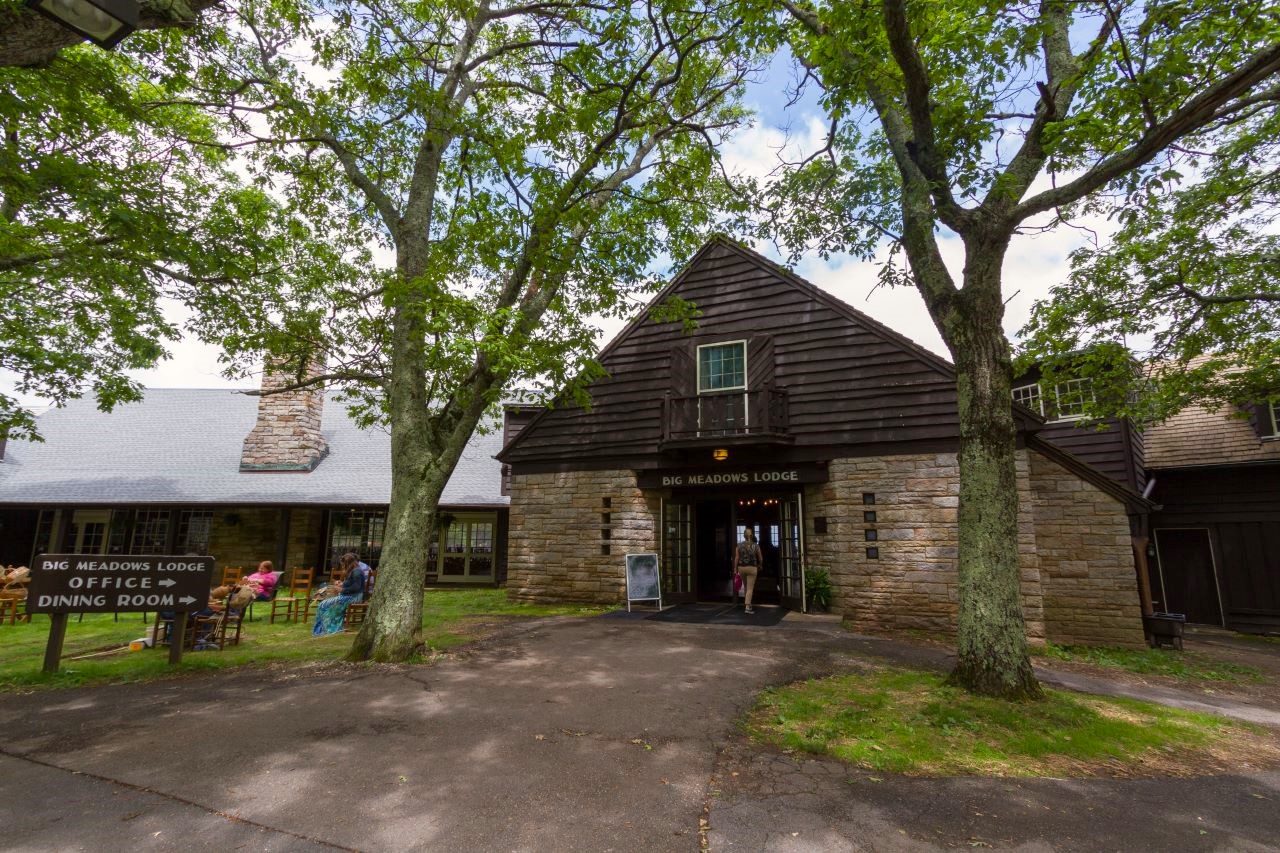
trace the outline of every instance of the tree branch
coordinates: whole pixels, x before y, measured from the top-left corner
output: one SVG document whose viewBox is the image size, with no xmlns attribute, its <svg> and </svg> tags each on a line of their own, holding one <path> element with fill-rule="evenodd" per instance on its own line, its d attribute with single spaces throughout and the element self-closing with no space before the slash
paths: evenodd
<svg viewBox="0 0 1280 853">
<path fill-rule="evenodd" d="M 1248 92 L 1253 87 L 1280 72 L 1280 43 L 1260 51 L 1234 71 L 1189 101 L 1158 124 L 1148 129 L 1138 141 L 1126 149 L 1103 159 L 1075 180 L 1045 191 L 1019 204 L 1012 213 L 1013 219 L 1020 221 L 1045 211 L 1074 202 L 1105 186 L 1113 180 L 1146 163 L 1178 139 L 1230 114 L 1241 103 L 1232 101 Z"/>
</svg>

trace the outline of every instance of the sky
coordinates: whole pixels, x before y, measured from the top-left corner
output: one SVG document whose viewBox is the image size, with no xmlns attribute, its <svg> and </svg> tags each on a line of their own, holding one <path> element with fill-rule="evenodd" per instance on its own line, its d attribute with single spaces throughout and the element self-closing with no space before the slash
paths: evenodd
<svg viewBox="0 0 1280 853">
<path fill-rule="evenodd" d="M 821 145 L 827 126 L 814 90 L 805 93 L 798 103 L 789 103 L 794 73 L 788 56 L 779 56 L 748 89 L 747 100 L 756 115 L 754 125 L 738 133 L 723 152 L 730 171 L 764 178 L 779 165 L 781 153 L 810 152 Z M 824 259 L 812 253 L 795 264 L 795 271 L 809 281 L 943 357 L 948 355 L 918 293 L 912 288 L 876 288 L 877 264 L 841 254 Z M 1094 238 L 1089 231 L 1061 226 L 1041 234 L 1034 227 L 1013 239 L 1004 264 L 1006 303 L 1005 330 L 1012 339 L 1027 320 L 1033 303 L 1068 276 L 1070 252 Z M 144 386 L 155 388 L 244 388 L 245 379 L 232 380 L 222 376 L 216 347 L 188 337 L 170 347 L 171 357 L 152 369 L 132 373 Z M 940 248 L 953 276 L 960 277 L 964 253 L 957 237 L 943 235 Z M 621 321 L 600 323 L 600 345 L 606 344 L 625 324 Z M 40 411 L 48 403 L 31 395 L 17 395 L 23 404 Z M 757 243 L 754 248 L 776 261 L 784 261 L 770 243 Z M 179 325 L 186 318 L 183 307 L 174 303 L 167 313 Z M 0 372 L 0 391 L 14 393 L 13 378 Z M 1106 234 L 1106 223 L 1088 222 L 1093 230 Z"/>
</svg>

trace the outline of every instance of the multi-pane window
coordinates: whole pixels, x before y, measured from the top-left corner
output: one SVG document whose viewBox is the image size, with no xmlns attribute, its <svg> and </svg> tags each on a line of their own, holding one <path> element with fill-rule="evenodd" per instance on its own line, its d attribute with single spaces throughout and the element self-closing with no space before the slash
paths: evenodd
<svg viewBox="0 0 1280 853">
<path fill-rule="evenodd" d="M 1072 379 L 1059 383 L 1055 386 L 1056 396 L 1056 414 L 1059 419 L 1067 419 L 1084 417 L 1086 405 L 1094 399 L 1090 379 Z"/>
<path fill-rule="evenodd" d="M 134 555 L 163 554 L 167 549 L 170 515 L 169 510 L 137 510 L 129 553 Z"/>
<path fill-rule="evenodd" d="M 1280 397 L 1270 401 L 1268 409 L 1271 419 L 1271 435 L 1280 437 Z"/>
<path fill-rule="evenodd" d="M 213 515 L 212 511 L 204 510 L 182 510 L 179 517 L 178 540 L 178 553 L 186 555 L 205 555 L 209 554 L 211 528 Z"/>
<path fill-rule="evenodd" d="M 336 568 L 341 558 L 345 553 L 355 553 L 361 561 L 376 569 L 379 563 L 386 523 L 386 510 L 351 510 L 347 511 L 331 511 L 330 517 L 328 549 L 329 565 Z"/>
<path fill-rule="evenodd" d="M 1093 401 L 1093 393 L 1090 378 L 1065 380 L 1054 385 L 1054 398 L 1047 406 L 1039 383 L 1034 383 L 1012 388 L 1012 396 L 1015 401 L 1044 416 L 1059 420 L 1078 419 L 1084 417 L 1087 404 Z"/>
<path fill-rule="evenodd" d="M 494 556 L 496 517 L 491 514 L 454 517 L 447 527 L 443 526 L 431 550 L 431 560 L 441 580 L 454 580 L 491 581 L 494 577 Z"/>
<path fill-rule="evenodd" d="M 1044 412 L 1041 391 L 1038 383 L 1012 388 L 1013 399 L 1019 403 L 1043 416 Z"/>
<path fill-rule="evenodd" d="M 746 389 L 746 341 L 729 343 L 700 346 L 698 350 L 698 392 L 703 393 L 728 390 Z"/>
</svg>

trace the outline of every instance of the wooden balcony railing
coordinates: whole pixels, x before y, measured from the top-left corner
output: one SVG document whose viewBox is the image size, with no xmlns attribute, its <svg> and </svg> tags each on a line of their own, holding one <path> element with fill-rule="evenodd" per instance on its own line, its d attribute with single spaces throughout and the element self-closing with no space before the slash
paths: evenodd
<svg viewBox="0 0 1280 853">
<path fill-rule="evenodd" d="M 783 389 L 766 388 L 752 391 L 737 391 L 686 397 L 665 396 L 662 403 L 663 444 L 681 444 L 694 445 L 730 439 L 755 439 L 765 441 L 789 440 L 787 392 Z"/>
</svg>

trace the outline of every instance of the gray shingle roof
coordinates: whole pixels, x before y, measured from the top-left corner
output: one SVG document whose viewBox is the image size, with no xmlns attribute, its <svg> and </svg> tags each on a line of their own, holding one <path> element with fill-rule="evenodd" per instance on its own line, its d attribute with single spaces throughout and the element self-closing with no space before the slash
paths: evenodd
<svg viewBox="0 0 1280 853">
<path fill-rule="evenodd" d="M 78 400 L 38 417 L 44 444 L 10 440 L 0 467 L 0 504 L 224 504 L 361 505 L 390 503 L 390 435 L 380 428 L 362 430 L 351 421 L 343 404 L 328 400 L 323 413 L 322 431 L 331 451 L 311 473 L 260 472 L 242 473 L 239 468 L 242 443 L 256 420 L 257 398 L 228 390 L 150 389 L 141 403 L 121 405 L 112 413 L 99 412 L 92 400 Z M 501 448 L 501 429 L 472 437 L 442 497 L 442 506 L 504 506 L 510 501 L 500 493 L 501 465 L 493 457 Z"/>
</svg>

